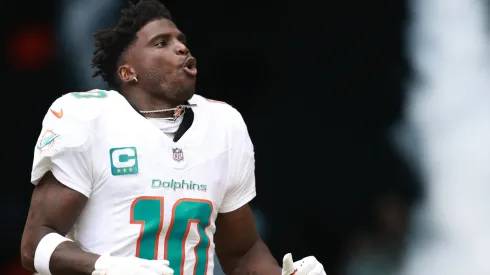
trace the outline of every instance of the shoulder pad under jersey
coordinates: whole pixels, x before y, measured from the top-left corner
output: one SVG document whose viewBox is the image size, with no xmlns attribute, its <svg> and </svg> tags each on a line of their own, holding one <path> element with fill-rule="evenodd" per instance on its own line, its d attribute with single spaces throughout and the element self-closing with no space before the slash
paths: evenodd
<svg viewBox="0 0 490 275">
<path fill-rule="evenodd" d="M 105 107 L 113 101 L 115 96 L 116 91 L 92 90 L 87 92 L 79 92 L 66 94 L 55 100 L 45 115 L 43 122 L 43 132 L 52 133 L 61 136 L 57 139 L 64 142 L 58 142 L 58 146 L 67 147 L 77 147 L 85 142 L 93 129 L 93 123 L 100 115 Z"/>
<path fill-rule="evenodd" d="M 86 121 L 92 120 L 98 117 L 103 109 L 112 101 L 114 100 L 115 94 L 120 95 L 115 91 L 107 91 L 99 89 L 97 89 L 84 92 L 74 92 L 66 94 L 59 98 L 51 105 L 50 112 L 56 117 L 61 116 L 68 120 L 69 119 L 74 119 Z"/>
</svg>

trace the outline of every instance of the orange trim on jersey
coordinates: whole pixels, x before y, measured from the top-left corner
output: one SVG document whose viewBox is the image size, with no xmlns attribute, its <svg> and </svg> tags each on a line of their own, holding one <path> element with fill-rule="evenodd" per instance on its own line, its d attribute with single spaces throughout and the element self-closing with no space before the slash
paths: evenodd
<svg viewBox="0 0 490 275">
<path fill-rule="evenodd" d="M 135 256 L 139 258 L 140 249 L 141 241 L 143 237 L 145 222 L 134 219 L 134 208 L 136 203 L 141 200 L 160 200 L 160 211 L 161 215 L 158 229 L 156 233 L 156 237 L 154 255 L 154 259 L 157 260 L 158 256 L 159 239 L 161 232 L 163 228 L 164 214 L 164 197 L 152 196 L 141 196 L 134 199 L 131 205 L 130 218 L 130 224 L 140 224 L 140 231 L 139 236 L 137 240 L 136 247 L 136 254 Z"/>
<path fill-rule="evenodd" d="M 208 102 L 214 103 L 218 103 L 230 105 L 231 107 L 231 105 L 223 101 L 216 100 L 205 98 Z"/>
<path fill-rule="evenodd" d="M 181 270 L 183 270 L 185 263 L 186 254 L 185 253 L 185 244 L 192 225 L 194 222 L 198 227 L 200 222 L 199 220 L 189 219 L 187 224 L 186 231 L 184 234 L 182 245 L 182 249 L 181 247 L 183 258 L 182 256 L 181 266 Z M 202 241 L 202 239 L 200 236 L 199 241 L 196 245 L 195 244 L 193 251 L 194 249 L 195 259 L 194 268 L 193 274 L 196 274 L 198 259 L 197 251 L 196 250 Z"/>
<path fill-rule="evenodd" d="M 167 260 L 168 258 L 168 241 L 172 228 L 174 224 L 175 216 L 175 209 L 177 205 L 181 202 L 186 201 L 201 202 L 208 203 L 211 207 L 211 214 L 209 220 L 209 225 L 204 228 L 204 233 L 208 237 L 209 241 L 206 250 L 206 257 L 205 272 L 207 272 L 209 263 L 209 251 L 211 243 L 211 237 L 206 233 L 206 229 L 212 225 L 212 219 L 214 208 L 212 202 L 208 200 L 202 199 L 182 198 L 177 200 L 174 205 L 172 211 L 172 215 L 170 224 L 167 230 L 167 233 L 165 239 L 164 259 Z M 199 220 L 189 219 L 185 234 L 184 233 L 184 238 L 182 242 L 182 259 L 180 264 L 181 268 L 181 274 L 175 274 L 178 275 L 184 275 L 184 268 L 186 255 L 185 250 L 185 245 L 188 234 L 190 232 L 190 228 L 192 223 L 197 223 L 199 226 Z M 196 252 L 197 246 L 203 241 L 201 235 L 199 242 L 194 246 L 194 250 L 196 261 L 194 264 L 194 270 L 193 274 L 197 273 L 196 272 L 197 266 L 197 250 Z M 199 229 L 198 233 L 199 235 Z"/>
</svg>

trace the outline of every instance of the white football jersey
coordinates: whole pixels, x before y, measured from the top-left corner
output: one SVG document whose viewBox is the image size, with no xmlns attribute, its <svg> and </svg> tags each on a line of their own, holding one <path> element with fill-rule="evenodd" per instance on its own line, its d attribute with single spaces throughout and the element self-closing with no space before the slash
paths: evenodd
<svg viewBox="0 0 490 275">
<path fill-rule="evenodd" d="M 113 256 L 135 256 L 148 259 L 168 259 L 176 274 L 213 275 L 213 268 L 215 220 L 218 214 L 233 211 L 249 202 L 255 195 L 254 152 L 245 123 L 237 110 L 227 104 L 210 101 L 196 94 L 189 102 L 195 104 L 193 124 L 176 143 L 142 116 L 116 91 L 93 90 L 88 92 L 67 94 L 55 101 L 44 118 L 42 132 L 35 148 L 31 180 L 35 185 L 48 170 L 63 184 L 89 198 L 86 207 L 69 235 L 83 250 L 99 254 L 109 253 Z"/>
</svg>

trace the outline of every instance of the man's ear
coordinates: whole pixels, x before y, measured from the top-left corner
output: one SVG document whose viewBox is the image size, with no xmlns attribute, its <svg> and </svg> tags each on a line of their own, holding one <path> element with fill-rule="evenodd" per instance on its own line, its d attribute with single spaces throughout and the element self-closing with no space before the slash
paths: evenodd
<svg viewBox="0 0 490 275">
<path fill-rule="evenodd" d="M 135 71 L 132 67 L 127 64 L 125 64 L 118 67 L 118 75 L 122 82 L 124 83 L 137 82 L 137 76 Z"/>
</svg>

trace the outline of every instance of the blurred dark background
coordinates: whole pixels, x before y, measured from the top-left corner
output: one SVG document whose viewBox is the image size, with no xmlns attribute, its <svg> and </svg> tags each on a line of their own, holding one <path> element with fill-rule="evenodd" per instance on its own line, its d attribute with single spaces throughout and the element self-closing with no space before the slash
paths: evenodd
<svg viewBox="0 0 490 275">
<path fill-rule="evenodd" d="M 207 97 L 228 102 L 243 113 L 256 149 L 258 197 L 252 202 L 265 239 L 278 261 L 286 252 L 292 252 L 295 260 L 313 254 L 325 265 L 328 274 L 355 274 L 358 266 L 371 267 L 375 270 L 389 270 L 399 260 L 407 227 L 408 210 L 420 193 L 416 178 L 395 150 L 388 134 L 394 123 L 399 120 L 405 96 L 404 84 L 410 72 L 404 49 L 404 29 L 410 19 L 406 2 L 401 0 L 383 1 L 208 1 L 181 0 L 177 1 L 163 1 L 171 11 L 178 26 L 189 37 L 189 47 L 199 62 L 198 93 Z M 90 81 L 90 61 L 93 41 L 90 34 L 99 28 L 113 26 L 126 1 L 110 0 L 71 0 L 67 1 L 10 1 L 2 3 L 4 13 L 10 17 L 6 35 L 7 63 L 3 66 L 4 102 L 3 130 L 5 136 L 3 166 L 5 176 L 0 203 L 4 215 L 1 228 L 4 239 L 0 253 L 0 267 L 10 268 L 0 274 L 22 274 L 12 268 L 18 264 L 20 241 L 32 190 L 29 180 L 34 145 L 39 133 L 43 117 L 51 102 L 64 93 L 106 87 L 99 81 Z"/>
</svg>

